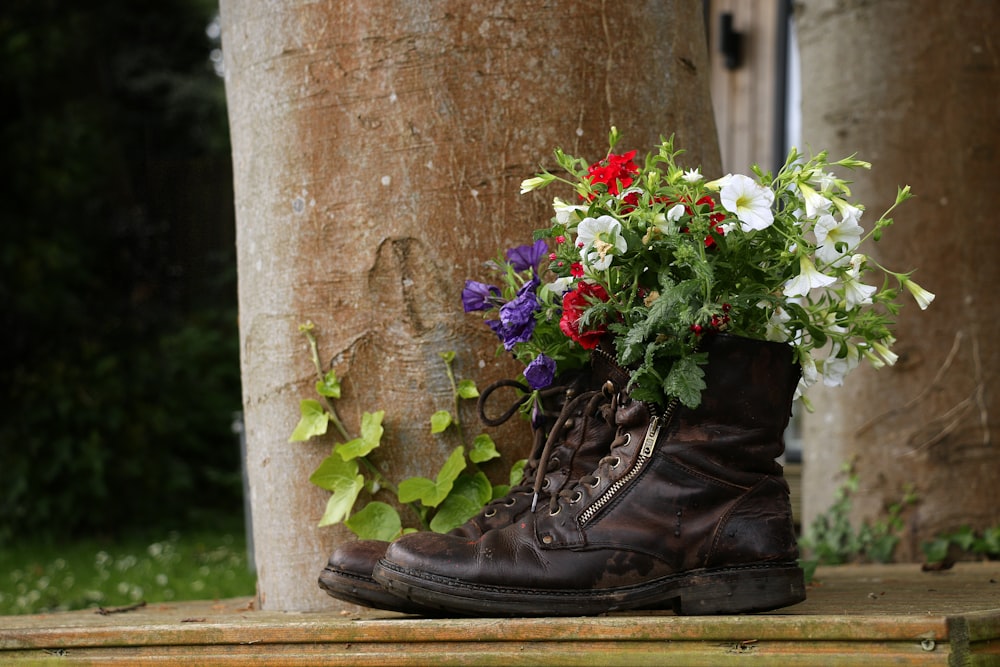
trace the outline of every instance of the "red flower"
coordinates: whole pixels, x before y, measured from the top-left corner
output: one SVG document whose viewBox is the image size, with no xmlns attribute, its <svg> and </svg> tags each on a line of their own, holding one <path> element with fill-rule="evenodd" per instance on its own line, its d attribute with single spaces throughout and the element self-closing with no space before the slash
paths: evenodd
<svg viewBox="0 0 1000 667">
<path fill-rule="evenodd" d="M 584 268 L 580 262 L 573 262 L 570 267 L 570 272 L 571 276 L 578 278 L 584 276 Z"/>
<path fill-rule="evenodd" d="M 577 289 L 566 293 L 563 297 L 563 312 L 560 322 L 560 329 L 567 336 L 581 345 L 583 349 L 594 349 L 600 340 L 607 332 L 606 326 L 602 323 L 592 330 L 581 331 L 579 327 L 579 320 L 585 309 L 591 305 L 591 299 L 595 298 L 601 301 L 607 301 L 609 297 L 603 287 L 597 284 L 583 282 L 579 284 Z"/>
<path fill-rule="evenodd" d="M 633 150 L 621 155 L 610 154 L 602 161 L 592 164 L 587 171 L 590 183 L 594 185 L 600 183 L 605 185 L 609 194 L 618 195 L 622 189 L 626 189 L 634 182 L 634 176 L 639 173 L 639 168 L 633 161 L 637 151 Z"/>
</svg>

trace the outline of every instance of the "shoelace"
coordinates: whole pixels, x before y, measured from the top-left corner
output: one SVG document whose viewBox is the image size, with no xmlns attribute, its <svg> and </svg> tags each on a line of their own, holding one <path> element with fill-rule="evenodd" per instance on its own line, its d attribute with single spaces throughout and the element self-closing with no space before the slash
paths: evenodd
<svg viewBox="0 0 1000 667">
<path fill-rule="evenodd" d="M 554 443 L 558 441 L 562 434 L 568 419 L 573 416 L 581 403 L 587 400 L 587 404 L 582 413 L 584 420 L 582 439 L 586 437 L 589 417 L 596 412 L 598 404 L 607 399 L 604 390 L 593 390 L 584 392 L 565 403 L 542 449 L 538 467 L 535 472 L 535 478 L 532 490 L 532 501 L 530 511 L 535 512 L 539 495 L 543 487 L 548 467 Z"/>
<path fill-rule="evenodd" d="M 539 496 L 544 487 L 548 474 L 560 464 L 558 458 L 552 459 L 553 446 L 562 437 L 567 421 L 576 413 L 583 402 L 588 401 L 582 412 L 584 421 L 581 439 L 586 437 L 589 417 L 596 412 L 599 403 L 606 400 L 609 395 L 607 385 L 601 390 L 592 390 L 573 396 L 572 389 L 564 385 L 547 387 L 540 392 L 540 403 L 543 408 L 551 398 L 564 393 L 566 399 L 543 445 L 541 439 L 545 437 L 544 430 L 541 425 L 533 425 L 534 439 L 531 456 L 526 463 L 520 482 L 510 489 L 511 493 L 530 490 L 526 482 L 533 477 L 531 511 L 535 510 Z M 484 389 L 477 404 L 479 417 L 484 424 L 497 427 L 507 421 L 528 399 L 531 390 L 518 380 L 505 379 L 496 381 Z M 489 417 L 485 411 L 486 402 L 494 392 L 505 387 L 518 389 L 525 393 L 497 418 Z M 504 503 L 510 504 L 509 498 L 495 500 L 488 504 Z M 551 418 L 551 413 L 543 412 L 542 418 Z"/>
<path fill-rule="evenodd" d="M 592 410 L 596 410 L 599 402 L 604 401 L 605 420 L 610 424 L 619 404 L 620 394 L 613 382 L 608 381 L 592 400 L 592 404 L 588 405 L 587 414 Z M 582 495 L 577 487 L 581 484 L 586 484 L 593 487 L 600 483 L 600 478 L 592 474 L 582 476 L 571 488 L 561 490 L 556 494 L 552 494 L 549 500 L 549 512 L 555 514 L 558 510 L 558 501 L 560 497 L 575 503 Z M 594 470 L 598 469 L 607 463 L 613 468 L 620 464 L 621 458 L 611 453 L 601 458 Z"/>
</svg>

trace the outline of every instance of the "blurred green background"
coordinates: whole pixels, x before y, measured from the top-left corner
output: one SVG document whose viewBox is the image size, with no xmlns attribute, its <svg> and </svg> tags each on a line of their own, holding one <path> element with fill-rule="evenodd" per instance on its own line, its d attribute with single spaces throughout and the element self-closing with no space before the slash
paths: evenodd
<svg viewBox="0 0 1000 667">
<path fill-rule="evenodd" d="M 216 0 L 113 1 L 6 0 L 0 8 L 0 225 L 0 373 L 0 555 L 78 541 L 125 540 L 141 533 L 143 545 L 158 544 L 154 536 L 199 531 L 233 533 L 241 550 L 243 509 L 238 440 L 231 427 L 240 408 L 233 197 Z"/>
</svg>

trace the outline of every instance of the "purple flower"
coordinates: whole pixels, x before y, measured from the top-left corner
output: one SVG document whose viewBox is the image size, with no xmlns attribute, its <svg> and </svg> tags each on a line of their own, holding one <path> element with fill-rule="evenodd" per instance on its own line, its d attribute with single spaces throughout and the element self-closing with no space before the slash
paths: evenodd
<svg viewBox="0 0 1000 667">
<path fill-rule="evenodd" d="M 501 294 L 500 288 L 494 286 L 471 280 L 466 280 L 461 296 L 464 310 L 466 312 L 486 310 L 493 308 L 496 304 L 496 300 Z"/>
<path fill-rule="evenodd" d="M 556 369 L 556 361 L 543 353 L 541 353 L 528 364 L 523 373 L 530 387 L 535 390 L 543 389 L 549 386 L 553 381 Z"/>
<path fill-rule="evenodd" d="M 506 253 L 506 258 L 515 271 L 525 271 L 530 268 L 535 273 L 537 273 L 541 260 L 548 254 L 548 246 L 544 240 L 540 239 L 531 245 L 523 245 L 509 249 Z"/>
<path fill-rule="evenodd" d="M 540 309 L 541 305 L 536 295 L 535 290 L 539 284 L 537 279 L 533 279 L 520 288 L 515 298 L 501 306 L 499 310 L 499 320 L 487 320 L 486 324 L 494 331 L 503 343 L 505 350 L 510 351 L 517 343 L 526 342 L 530 339 L 535 327 L 535 313 Z"/>
</svg>

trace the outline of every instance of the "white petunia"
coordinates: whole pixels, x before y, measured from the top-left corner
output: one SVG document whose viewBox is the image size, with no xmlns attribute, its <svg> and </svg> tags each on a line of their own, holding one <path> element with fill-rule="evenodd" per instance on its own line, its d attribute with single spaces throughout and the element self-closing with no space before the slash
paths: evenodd
<svg viewBox="0 0 1000 667">
<path fill-rule="evenodd" d="M 765 336 L 766 340 L 780 342 L 786 342 L 789 338 L 789 333 L 786 324 L 791 318 L 789 314 L 782 308 L 778 306 L 771 315 L 765 327 Z"/>
<path fill-rule="evenodd" d="M 547 185 L 553 181 L 555 177 L 549 174 L 545 174 L 523 180 L 520 185 L 520 194 L 525 194 L 531 191 Z"/>
<path fill-rule="evenodd" d="M 688 170 L 684 172 L 682 177 L 685 182 L 692 184 L 700 182 L 703 178 L 699 168 L 695 168 L 697 169 Z"/>
<path fill-rule="evenodd" d="M 734 213 L 741 223 L 741 227 L 744 232 L 766 229 L 772 225 L 774 220 L 771 208 L 774 201 L 774 192 L 745 175 L 737 174 L 725 177 L 720 190 L 720 199 L 723 206 L 727 211 Z"/>
<path fill-rule="evenodd" d="M 581 221 L 577 228 L 577 242 L 583 262 L 595 270 L 606 270 L 612 262 L 614 254 L 623 254 L 627 249 L 627 243 L 621 233 L 621 225 L 619 221 L 610 216 L 605 215 L 595 219 L 588 217 Z"/>
<path fill-rule="evenodd" d="M 793 297 L 806 296 L 812 289 L 826 287 L 837 281 L 835 277 L 826 275 L 818 271 L 812 261 L 806 256 L 800 257 L 800 274 L 786 282 L 782 293 L 789 297 Z"/>
<path fill-rule="evenodd" d="M 822 372 L 823 384 L 829 387 L 836 387 L 842 385 L 847 374 L 857 367 L 860 361 L 861 355 L 860 351 L 856 345 L 846 343 L 846 353 L 843 357 L 839 356 L 829 357 L 822 362 Z"/>
<path fill-rule="evenodd" d="M 817 383 L 820 379 L 820 375 L 815 362 L 811 355 L 808 352 L 802 355 L 800 363 L 802 371 L 801 376 L 794 395 L 793 400 L 801 398 L 809 387 Z"/>
<path fill-rule="evenodd" d="M 825 214 L 820 216 L 816 222 L 814 230 L 818 246 L 815 254 L 821 261 L 828 265 L 840 265 L 848 261 L 848 256 L 860 243 L 864 229 L 849 217 L 839 221 L 831 215 Z M 837 249 L 837 244 L 845 244 L 842 250 Z"/>
<path fill-rule="evenodd" d="M 850 309 L 858 305 L 864 305 L 872 303 L 872 296 L 877 291 L 877 287 L 864 284 L 860 279 L 860 272 L 867 258 L 864 254 L 853 254 L 850 260 L 850 267 L 846 273 L 844 282 L 846 306 Z"/>
<path fill-rule="evenodd" d="M 894 365 L 898 359 L 898 355 L 892 352 L 888 347 L 894 342 L 894 338 L 890 337 L 882 341 L 877 341 L 872 343 L 872 347 L 882 358 L 888 366 Z"/>
<path fill-rule="evenodd" d="M 797 185 L 802 196 L 805 206 L 805 213 L 807 218 L 814 218 L 819 214 L 829 212 L 832 203 L 830 199 L 822 195 L 813 188 L 805 183 L 799 182 Z"/>
<path fill-rule="evenodd" d="M 554 198 L 553 203 L 553 208 L 555 212 L 557 223 L 564 225 L 568 225 L 575 213 L 582 212 L 586 212 L 588 207 L 579 205 L 572 205 L 565 202 L 559 198 Z"/>
<path fill-rule="evenodd" d="M 936 295 L 924 289 L 912 280 L 905 279 L 904 284 L 916 301 L 921 310 L 925 310 L 935 298 Z"/>
<path fill-rule="evenodd" d="M 566 276 L 565 277 L 561 277 L 550 283 L 545 284 L 544 287 L 559 297 L 563 296 L 569 289 L 572 284 L 576 279 L 574 276 Z"/>
</svg>

